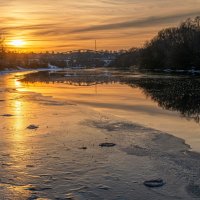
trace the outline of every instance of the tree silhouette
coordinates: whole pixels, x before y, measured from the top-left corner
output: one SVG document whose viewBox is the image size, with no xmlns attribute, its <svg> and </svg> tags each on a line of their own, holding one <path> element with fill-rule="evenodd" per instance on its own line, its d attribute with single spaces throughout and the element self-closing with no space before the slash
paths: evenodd
<svg viewBox="0 0 200 200">
<path fill-rule="evenodd" d="M 0 69 L 2 69 L 4 63 L 5 55 L 5 51 L 4 40 L 5 40 L 3 36 L 0 36 Z"/>
<path fill-rule="evenodd" d="M 120 55 L 112 65 L 113 66 L 124 68 L 128 68 L 131 66 L 136 65 L 143 69 L 171 69 L 175 70 L 180 69 L 196 69 L 200 70 L 200 16 L 195 17 L 197 18 L 192 18 L 194 19 L 189 18 L 177 27 L 167 28 L 162 30 L 151 40 L 145 43 L 144 47 L 135 51 L 129 50 L 126 54 Z"/>
</svg>

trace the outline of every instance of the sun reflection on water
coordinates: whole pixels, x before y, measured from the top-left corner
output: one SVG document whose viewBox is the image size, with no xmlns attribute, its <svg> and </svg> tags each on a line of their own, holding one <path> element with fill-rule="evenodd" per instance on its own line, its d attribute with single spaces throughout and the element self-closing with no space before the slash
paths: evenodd
<svg viewBox="0 0 200 200">
<path fill-rule="evenodd" d="M 15 140 L 19 140 L 23 139 L 23 135 L 22 131 L 24 128 L 24 120 L 23 115 L 24 110 L 23 110 L 24 108 L 22 104 L 21 100 L 15 100 L 13 103 L 13 109 L 15 117 L 14 124 L 14 138 Z"/>
<path fill-rule="evenodd" d="M 30 157 L 31 157 L 32 153 L 32 149 L 30 146 L 30 137 L 31 133 L 26 130 L 28 118 L 28 114 L 30 106 L 29 101 L 28 103 L 24 97 L 24 94 L 18 90 L 23 87 L 21 83 L 18 79 L 18 77 L 5 76 L 2 82 L 5 88 L 5 92 L 1 94 L 5 100 L 4 105 L 2 109 L 2 113 L 8 114 L 12 115 L 9 117 L 5 117 L 3 121 L 3 125 L 5 128 L 2 134 L 2 140 L 6 146 L 5 150 L 5 155 L 9 155 L 3 158 L 4 167 L 2 169 L 5 175 L 4 179 L 9 181 L 9 185 L 2 183 L 0 186 L 1 187 L 5 188 L 6 193 L 8 190 L 8 195 L 13 196 L 12 200 L 13 199 L 19 199 L 14 196 L 21 196 L 20 200 L 21 199 L 26 199 L 30 196 L 30 192 L 25 189 L 29 179 L 29 172 L 26 166 L 32 164 Z M 12 180 L 9 179 L 12 175 Z M 7 199 L 12 199 L 10 198 L 4 198 Z"/>
<path fill-rule="evenodd" d="M 16 88 L 17 89 L 21 87 L 22 85 L 22 84 L 19 80 L 15 79 L 14 84 Z"/>
</svg>

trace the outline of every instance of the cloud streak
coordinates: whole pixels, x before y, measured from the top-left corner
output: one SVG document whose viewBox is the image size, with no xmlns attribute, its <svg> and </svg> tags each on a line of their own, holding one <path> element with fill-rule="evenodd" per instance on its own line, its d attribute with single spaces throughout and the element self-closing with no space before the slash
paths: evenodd
<svg viewBox="0 0 200 200">
<path fill-rule="evenodd" d="M 200 0 L 178 0 L 174 1 L 168 0 L 108 0 L 61 0 L 57 1 L 53 0 L 8 0 L 0 0 L 0 34 L 3 34 L 8 42 L 11 40 L 21 38 L 27 41 L 27 49 L 43 49 L 65 50 L 81 48 L 93 48 L 93 40 L 98 39 L 98 47 L 102 49 L 110 49 L 129 48 L 133 46 L 139 46 L 152 37 L 159 30 L 168 26 L 173 26 L 178 24 L 186 18 L 200 15 Z"/>
<path fill-rule="evenodd" d="M 196 12 L 185 13 L 176 15 L 162 16 L 153 16 L 146 18 L 137 20 L 125 21 L 123 22 L 106 24 L 93 26 L 84 28 L 82 28 L 75 30 L 70 31 L 73 33 L 78 33 L 94 31 L 111 30 L 121 29 L 132 28 L 139 28 L 153 26 L 159 25 L 167 23 L 173 23 L 183 19 L 184 18 L 186 18 L 200 15 L 200 11 L 194 11 Z"/>
</svg>

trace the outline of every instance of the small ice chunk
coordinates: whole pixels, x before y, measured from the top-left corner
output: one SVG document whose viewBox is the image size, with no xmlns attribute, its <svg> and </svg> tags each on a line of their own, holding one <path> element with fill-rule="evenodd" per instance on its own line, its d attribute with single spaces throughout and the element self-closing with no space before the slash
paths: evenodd
<svg viewBox="0 0 200 200">
<path fill-rule="evenodd" d="M 39 127 L 39 126 L 32 124 L 28 126 L 27 129 L 32 129 L 32 130 L 40 128 Z"/>
<path fill-rule="evenodd" d="M 148 187 L 161 187 L 166 184 L 165 183 L 162 179 L 155 179 L 153 180 L 149 180 L 144 182 L 144 185 Z"/>
<path fill-rule="evenodd" d="M 117 145 L 114 143 L 102 143 L 98 145 L 101 147 L 113 147 Z"/>
</svg>

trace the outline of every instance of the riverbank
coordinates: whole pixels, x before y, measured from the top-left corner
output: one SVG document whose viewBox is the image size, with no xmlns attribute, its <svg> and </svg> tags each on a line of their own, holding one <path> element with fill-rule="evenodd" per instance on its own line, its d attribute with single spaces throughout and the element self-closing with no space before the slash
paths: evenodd
<svg viewBox="0 0 200 200">
<path fill-rule="evenodd" d="M 26 68 L 18 67 L 9 69 L 7 68 L 3 70 L 0 70 L 0 75 L 15 73 L 26 72 L 30 72 L 28 73 L 32 72 L 45 71 L 54 71 L 54 72 L 62 70 L 61 68 L 51 65 L 50 64 L 48 68 Z"/>
</svg>

